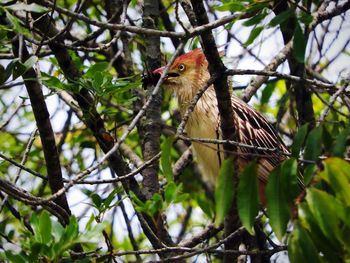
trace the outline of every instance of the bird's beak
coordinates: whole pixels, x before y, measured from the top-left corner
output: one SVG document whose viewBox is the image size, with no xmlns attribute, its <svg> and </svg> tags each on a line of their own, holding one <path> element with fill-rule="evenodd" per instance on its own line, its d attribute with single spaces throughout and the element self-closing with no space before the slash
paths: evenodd
<svg viewBox="0 0 350 263">
<path fill-rule="evenodd" d="M 178 77 L 179 75 L 178 73 L 169 71 L 165 77 L 165 81 L 169 79 L 169 78 Z M 163 72 L 165 68 L 166 67 L 162 67 L 160 68 L 159 68 L 153 71 L 152 74 L 156 76 L 158 75 L 160 78 L 160 76 Z"/>
<path fill-rule="evenodd" d="M 153 71 L 152 74 L 157 75 L 161 75 L 163 73 L 164 69 L 164 67 L 160 67 L 162 68 L 159 68 Z"/>
<path fill-rule="evenodd" d="M 150 74 L 148 75 L 144 75 L 142 79 L 144 89 L 147 85 L 151 84 L 156 85 L 156 84 L 158 81 L 163 72 L 165 67 L 162 67 L 155 70 Z M 165 83 L 169 82 L 172 78 L 180 76 L 179 75 L 179 74 L 175 72 L 168 72 L 164 79 L 164 83 Z"/>
</svg>

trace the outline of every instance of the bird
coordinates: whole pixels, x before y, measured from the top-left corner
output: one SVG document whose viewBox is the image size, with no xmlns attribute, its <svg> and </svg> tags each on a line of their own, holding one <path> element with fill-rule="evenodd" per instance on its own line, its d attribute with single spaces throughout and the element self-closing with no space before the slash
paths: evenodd
<svg viewBox="0 0 350 263">
<path fill-rule="evenodd" d="M 231 92 L 231 104 L 236 120 L 232 120 L 235 124 L 239 143 L 249 145 L 255 147 L 237 147 L 237 157 L 239 171 L 242 171 L 249 162 L 255 158 L 258 165 L 259 193 L 260 198 L 264 204 L 266 201 L 264 192 L 269 173 L 279 164 L 286 159 L 289 152 L 287 148 L 273 127 L 264 116 L 239 98 Z M 177 99 L 181 115 L 184 115 L 189 105 L 198 91 L 207 83 L 210 78 L 210 74 L 208 70 L 208 63 L 202 49 L 197 48 L 176 58 L 176 59 L 170 67 L 163 81 L 162 88 L 171 90 Z M 212 84 L 203 94 L 197 103 L 187 122 L 185 129 L 189 138 L 222 139 L 222 133 L 220 127 L 220 118 L 214 86 Z M 204 181 L 208 184 L 211 189 L 215 189 L 221 163 L 224 157 L 223 147 L 211 143 L 192 141 L 193 149 L 193 154 L 196 160 Z M 164 66 L 153 71 L 152 74 L 157 81 L 165 68 Z M 269 151 L 265 148 L 276 149 L 276 151 Z"/>
</svg>

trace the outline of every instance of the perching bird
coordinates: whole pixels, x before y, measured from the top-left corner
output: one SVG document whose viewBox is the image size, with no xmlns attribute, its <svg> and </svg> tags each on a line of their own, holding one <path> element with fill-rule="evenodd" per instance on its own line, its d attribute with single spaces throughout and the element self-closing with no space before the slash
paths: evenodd
<svg viewBox="0 0 350 263">
<path fill-rule="evenodd" d="M 287 149 L 273 128 L 265 118 L 258 112 L 237 97 L 232 95 L 231 100 L 237 127 L 239 138 L 240 143 L 251 145 L 258 147 L 277 148 L 278 151 L 272 152 L 249 148 L 242 147 L 238 147 L 238 163 L 240 171 L 251 160 L 255 158 L 258 160 L 258 173 L 260 184 L 259 190 L 261 199 L 263 197 L 264 187 L 267 181 L 267 177 L 271 170 L 287 157 L 283 153 L 288 153 Z M 177 98 L 180 111 L 183 115 L 198 90 L 204 86 L 210 77 L 208 70 L 208 63 L 201 49 L 196 49 L 177 58 L 171 66 L 163 84 L 164 88 L 172 90 Z M 186 128 L 187 135 L 192 138 L 198 138 L 221 139 L 220 119 L 215 91 L 212 84 L 206 91 L 199 100 L 187 123 Z M 219 173 L 220 163 L 223 158 L 222 147 L 218 148 L 216 144 L 193 142 L 193 151 L 204 180 L 212 187 L 214 186 Z M 161 74 L 165 68 L 158 68 L 153 73 L 154 75 Z"/>
</svg>

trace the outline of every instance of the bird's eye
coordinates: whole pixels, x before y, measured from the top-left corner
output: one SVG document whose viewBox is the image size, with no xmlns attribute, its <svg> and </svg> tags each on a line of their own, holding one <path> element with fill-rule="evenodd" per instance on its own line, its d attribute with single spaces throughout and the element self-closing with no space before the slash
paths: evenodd
<svg viewBox="0 0 350 263">
<path fill-rule="evenodd" d="M 178 66 L 178 70 L 181 72 L 183 72 L 186 68 L 184 64 L 179 64 Z"/>
</svg>

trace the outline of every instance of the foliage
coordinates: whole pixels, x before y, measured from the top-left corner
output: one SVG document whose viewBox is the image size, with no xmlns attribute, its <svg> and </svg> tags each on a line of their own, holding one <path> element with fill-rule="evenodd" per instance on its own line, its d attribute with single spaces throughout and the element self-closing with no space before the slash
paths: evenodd
<svg viewBox="0 0 350 263">
<path fill-rule="evenodd" d="M 234 175 L 234 166 L 232 157 L 224 160 L 220 168 L 220 172 L 217 183 L 215 191 L 215 197 L 216 225 L 219 226 L 223 221 L 226 215 L 228 214 L 232 204 L 234 195 L 233 181 Z"/>
<path fill-rule="evenodd" d="M 299 217 L 295 224 L 295 229 L 291 234 L 289 242 L 290 244 L 289 249 L 291 260 L 295 262 L 304 262 L 308 257 L 312 257 L 313 262 L 347 262 L 350 257 L 350 249 L 348 236 L 350 229 L 348 217 L 349 209 L 349 200 L 350 166 L 348 162 L 338 158 L 329 158 L 323 162 L 324 170 L 318 171 L 314 179 L 314 186 L 307 189 L 305 200 L 298 205 L 298 211 Z M 304 242 L 303 249 L 300 249 L 301 245 L 300 242 Z"/>
<path fill-rule="evenodd" d="M 252 260 L 264 255 L 273 261 L 288 260 L 278 252 L 287 251 L 290 262 L 350 262 L 349 224 L 350 198 L 350 98 L 348 68 L 350 38 L 346 31 L 349 26 L 349 4 L 344 1 L 316 1 L 277 1 L 239 0 L 205 1 L 210 25 L 197 27 L 187 11 L 189 1 L 159 1 L 159 11 L 157 1 L 47 1 L 35 0 L 31 2 L 0 0 L 0 261 L 11 262 L 146 262 L 184 256 L 186 260 L 221 262 L 225 247 L 222 240 L 226 237 L 222 228 L 225 218 L 234 206 L 242 226 L 236 233 L 244 241 Z M 200 32 L 212 32 L 227 68 L 260 69 L 257 75 L 237 73 L 232 78 L 234 93 L 244 98 L 273 124 L 291 153 L 269 173 L 267 181 L 258 180 L 258 161 L 262 154 L 282 154 L 272 149 L 259 149 L 257 155 L 244 155 L 244 145 L 236 155 L 245 158 L 247 165 L 238 172 L 232 158 L 222 159 L 216 186 L 212 188 L 203 180 L 196 164 L 196 157 L 188 153 L 191 139 L 176 131 L 183 119 L 172 90 L 162 90 L 155 96 L 150 73 L 170 58 L 182 41 L 186 51 L 200 46 Z M 142 74 L 151 79 L 142 89 Z M 204 143 L 206 147 L 220 149 L 217 143 Z M 51 196 L 63 186 L 67 188 L 58 192 L 61 197 Z M 108 152 L 118 142 L 118 149 Z"/>
<path fill-rule="evenodd" d="M 105 224 L 93 225 L 94 217 L 91 216 L 85 227 L 85 230 L 80 231 L 76 217 L 72 216 L 68 225 L 64 227 L 58 222 L 51 219 L 49 215 L 46 211 L 42 211 L 39 217 L 37 214 L 33 214 L 30 220 L 31 225 L 33 229 L 34 234 L 24 228 L 23 235 L 21 238 L 22 246 L 22 251 L 18 254 L 8 250 L 0 254 L 0 258 L 9 260 L 12 262 L 37 262 L 39 261 L 56 262 L 63 258 L 70 258 L 68 251 L 79 244 L 89 247 L 98 241 L 97 237 L 101 234 L 101 230 L 105 228 Z"/>
</svg>

